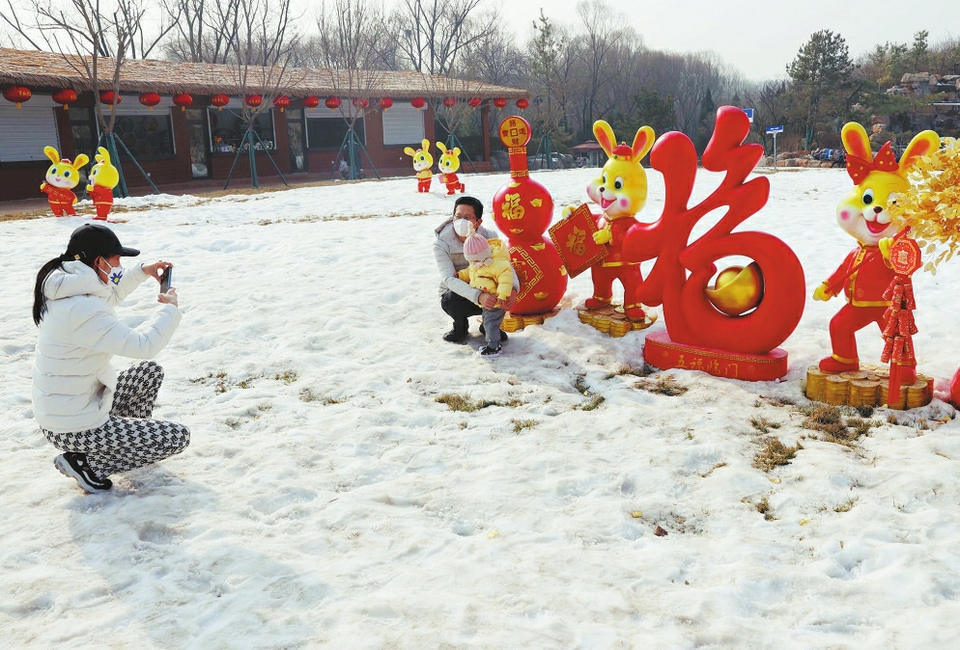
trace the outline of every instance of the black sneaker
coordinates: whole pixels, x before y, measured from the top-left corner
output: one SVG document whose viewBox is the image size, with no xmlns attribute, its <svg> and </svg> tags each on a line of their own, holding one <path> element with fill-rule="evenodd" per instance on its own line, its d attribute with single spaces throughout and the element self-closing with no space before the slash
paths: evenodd
<svg viewBox="0 0 960 650">
<path fill-rule="evenodd" d="M 500 332 L 501 336 L 500 341 L 502 343 L 508 341 L 508 336 L 505 331 L 501 329 Z M 479 330 L 481 335 L 485 335 L 485 326 L 481 323 Z"/>
<path fill-rule="evenodd" d="M 498 356 L 501 352 L 501 347 L 502 346 L 498 345 L 494 347 L 488 346 L 484 346 L 479 349 L 477 353 L 481 356 L 488 357 Z"/>
<path fill-rule="evenodd" d="M 74 478 L 82 489 L 89 493 L 95 493 L 110 490 L 112 486 L 112 482 L 108 478 L 100 479 L 93 473 L 83 453 L 67 452 L 56 457 L 53 464 L 61 473 L 70 478 Z"/>
<path fill-rule="evenodd" d="M 442 340 L 453 343 L 461 343 L 465 342 L 468 336 L 468 330 L 461 330 L 454 328 L 443 335 Z"/>
</svg>

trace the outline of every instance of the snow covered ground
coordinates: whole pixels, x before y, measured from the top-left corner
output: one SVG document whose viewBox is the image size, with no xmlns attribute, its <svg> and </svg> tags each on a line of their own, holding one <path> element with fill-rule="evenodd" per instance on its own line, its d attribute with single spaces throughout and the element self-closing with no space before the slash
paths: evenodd
<svg viewBox="0 0 960 650">
<path fill-rule="evenodd" d="M 438 307 L 432 229 L 452 211 L 453 200 L 439 193 L 417 194 L 412 177 L 217 198 L 159 196 L 118 200 L 116 231 L 124 244 L 142 248 L 141 260 L 172 260 L 185 320 L 158 360 L 167 372 L 156 416 L 191 426 L 191 447 L 163 464 L 116 477 L 112 492 L 87 496 L 52 467 L 56 450 L 41 437 L 32 416 L 30 377 L 36 332 L 29 315 L 38 266 L 61 252 L 81 217 L 0 222 L 0 280 L 3 291 L 0 450 L 5 470 L 0 487 L 0 634 L 10 648 L 721 648 L 946 648 L 960 636 L 960 426 L 943 391 L 960 362 L 960 263 L 916 276 L 919 370 L 937 379 L 937 400 L 911 413 L 876 410 L 868 434 L 849 446 L 821 440 L 822 433 L 804 427 L 804 370 L 829 351 L 827 324 L 841 302 L 808 302 L 800 326 L 786 342 L 791 371 L 781 382 L 750 383 L 676 370 L 641 378 L 622 370 L 641 367 L 644 337 L 664 324 L 614 340 L 579 322 L 574 307 L 592 293 L 588 273 L 572 280 L 558 316 L 512 335 L 500 358 L 479 358 L 476 325 L 467 346 L 442 342 L 450 322 Z M 843 169 L 771 173 L 771 199 L 738 230 L 766 230 L 789 243 L 805 267 L 808 296 L 855 245 L 835 224 L 834 207 L 852 186 Z M 594 169 L 533 173 L 560 205 L 580 204 Z M 764 471 L 753 466 L 766 435 L 800 448 L 789 464 Z M 155 290 L 144 284 L 118 311 L 133 326 L 156 309 Z M 507 176 L 463 174 L 468 192 L 489 203 Z M 651 170 L 646 221 L 660 215 L 663 177 Z M 862 359 L 878 362 L 880 334 L 869 328 L 859 335 Z M 475 411 L 456 411 L 436 398 L 451 394 L 492 404 Z M 701 171 L 695 195 L 703 197 L 720 177 Z M 670 396 L 650 390 L 658 381 L 687 391 Z"/>
</svg>

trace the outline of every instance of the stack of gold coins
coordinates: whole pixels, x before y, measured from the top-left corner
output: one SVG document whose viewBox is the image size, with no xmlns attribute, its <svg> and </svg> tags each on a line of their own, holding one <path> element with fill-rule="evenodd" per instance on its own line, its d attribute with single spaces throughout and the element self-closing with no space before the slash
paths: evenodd
<svg viewBox="0 0 960 650">
<path fill-rule="evenodd" d="M 509 333 L 514 332 L 522 328 L 523 323 L 522 318 L 507 315 L 503 320 L 500 328 Z"/>
<path fill-rule="evenodd" d="M 535 315 L 533 316 L 525 316 L 523 319 L 523 325 L 524 327 L 532 325 L 542 325 L 545 320 L 545 315 Z"/>
<path fill-rule="evenodd" d="M 816 401 L 824 401 L 825 397 L 825 380 L 827 375 L 816 365 L 808 366 L 807 374 L 806 396 L 810 399 Z"/>
<path fill-rule="evenodd" d="M 612 319 L 609 328 L 609 335 L 612 337 L 623 337 L 627 332 L 632 330 L 632 326 L 629 321 L 618 319 Z"/>
<path fill-rule="evenodd" d="M 880 386 L 880 382 L 876 380 L 860 379 L 855 379 L 850 382 L 850 388 L 848 402 L 849 406 L 876 406 L 878 402 Z"/>
<path fill-rule="evenodd" d="M 862 369 L 855 371 L 846 371 L 839 373 L 839 376 L 849 381 L 856 380 L 862 380 L 868 378 L 868 372 Z"/>
<path fill-rule="evenodd" d="M 889 398 L 889 384 L 886 380 L 880 383 L 880 403 L 892 409 L 904 410 L 906 406 L 907 391 L 907 387 L 901 386 L 899 393 L 899 398 L 896 403 L 890 403 Z"/>
<path fill-rule="evenodd" d="M 828 375 L 825 379 L 824 401 L 830 404 L 839 405 L 844 405 L 847 403 L 849 387 L 849 381 L 837 375 Z"/>
<path fill-rule="evenodd" d="M 582 323 L 589 324 L 591 323 L 593 316 L 590 312 L 584 309 L 578 309 L 579 318 Z"/>
<path fill-rule="evenodd" d="M 611 321 L 609 317 L 601 315 L 598 315 L 593 318 L 591 325 L 596 329 L 601 332 L 605 333 L 609 333 L 611 324 Z"/>
<path fill-rule="evenodd" d="M 873 370 L 871 374 L 882 380 L 886 380 L 889 376 L 889 367 L 885 365 L 884 366 L 880 366 Z"/>
<path fill-rule="evenodd" d="M 927 399 L 928 382 L 919 379 L 914 384 L 907 386 L 902 386 L 901 391 L 906 391 L 906 408 L 910 409 L 923 407 L 931 401 Z"/>
<path fill-rule="evenodd" d="M 925 404 L 929 404 L 932 400 L 934 395 L 934 381 L 933 377 L 924 374 L 918 373 L 917 376 L 917 381 L 924 381 L 927 385 L 925 397 Z"/>
</svg>

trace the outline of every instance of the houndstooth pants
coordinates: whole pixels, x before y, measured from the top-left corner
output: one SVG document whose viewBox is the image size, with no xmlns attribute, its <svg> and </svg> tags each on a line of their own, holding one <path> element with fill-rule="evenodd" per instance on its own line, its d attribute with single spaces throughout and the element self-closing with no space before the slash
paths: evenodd
<svg viewBox="0 0 960 650">
<path fill-rule="evenodd" d="M 177 423 L 150 419 L 164 374 L 162 367 L 152 361 L 143 361 L 129 368 L 118 375 L 111 413 L 107 422 L 98 428 L 78 432 L 56 433 L 41 429 L 47 440 L 62 451 L 84 453 L 91 469 L 100 479 L 118 472 L 123 472 L 157 462 L 182 451 L 189 443 L 190 429 Z"/>
</svg>

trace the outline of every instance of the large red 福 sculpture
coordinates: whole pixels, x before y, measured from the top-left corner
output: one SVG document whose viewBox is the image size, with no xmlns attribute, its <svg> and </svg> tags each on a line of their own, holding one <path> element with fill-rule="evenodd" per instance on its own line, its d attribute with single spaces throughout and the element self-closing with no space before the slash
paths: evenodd
<svg viewBox="0 0 960 650">
<path fill-rule="evenodd" d="M 656 141 L 650 154 L 651 166 L 663 174 L 665 186 L 664 210 L 656 222 L 633 225 L 624 237 L 623 258 L 638 261 L 657 259 L 635 295 L 644 305 L 661 306 L 667 331 L 646 336 L 644 351 L 646 361 L 660 368 L 678 367 L 702 370 L 710 374 L 750 380 L 772 380 L 787 374 L 787 353 L 778 347 L 793 332 L 801 317 L 805 301 L 804 271 L 796 255 L 781 239 L 763 232 L 732 232 L 735 228 L 765 205 L 769 192 L 769 179 L 762 177 L 745 180 L 763 154 L 762 145 L 743 143 L 750 130 L 749 119 L 742 109 L 728 106 L 718 108 L 714 133 L 701 158 L 705 170 L 725 173 L 720 185 L 698 205 L 689 205 L 698 167 L 697 154 L 692 141 L 682 132 L 669 132 Z M 696 223 L 713 211 L 724 211 L 722 218 L 697 240 L 689 241 Z M 731 257 L 752 259 L 746 267 L 732 266 L 718 273 L 717 263 Z"/>
</svg>

